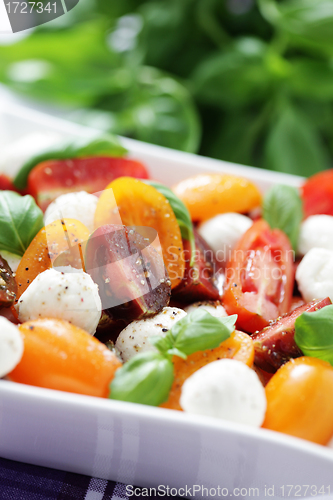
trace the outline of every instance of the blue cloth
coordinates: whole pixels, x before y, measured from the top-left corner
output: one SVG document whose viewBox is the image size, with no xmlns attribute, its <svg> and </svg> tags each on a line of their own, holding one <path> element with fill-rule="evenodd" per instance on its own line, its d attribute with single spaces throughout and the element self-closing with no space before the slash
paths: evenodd
<svg viewBox="0 0 333 500">
<path fill-rule="evenodd" d="M 115 500 L 126 499 L 130 498 L 126 495 L 126 485 L 119 483 L 61 471 L 43 467 L 39 467 L 31 465 L 0 458 L 0 499 L 5 500 Z M 140 495 L 131 497 L 137 500 L 144 497 Z M 150 499 L 155 498 L 153 495 Z"/>
</svg>

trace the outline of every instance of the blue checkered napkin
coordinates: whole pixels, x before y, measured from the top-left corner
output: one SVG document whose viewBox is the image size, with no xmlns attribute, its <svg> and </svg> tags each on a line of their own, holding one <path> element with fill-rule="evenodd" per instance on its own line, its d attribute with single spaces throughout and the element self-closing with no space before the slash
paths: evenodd
<svg viewBox="0 0 333 500">
<path fill-rule="evenodd" d="M 120 483 L 113 482 L 72 473 L 68 473 L 43 467 L 38 467 L 9 460 L 0 458 L 0 500 L 116 500 L 127 499 L 126 492 L 126 486 Z M 144 497 L 138 496 L 133 497 L 137 500 Z"/>
</svg>

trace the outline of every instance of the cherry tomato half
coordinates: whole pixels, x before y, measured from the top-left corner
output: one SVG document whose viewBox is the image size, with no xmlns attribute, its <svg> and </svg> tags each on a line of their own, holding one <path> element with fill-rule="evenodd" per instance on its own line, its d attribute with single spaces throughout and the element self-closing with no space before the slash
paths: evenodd
<svg viewBox="0 0 333 500">
<path fill-rule="evenodd" d="M 267 326 L 269 322 L 290 311 L 294 283 L 293 252 L 289 241 L 286 235 L 278 229 L 271 230 L 267 222 L 261 219 L 255 222 L 243 236 L 234 250 L 226 268 L 226 276 L 224 300 L 224 305 L 229 315 L 238 314 L 237 328 L 250 333 L 260 330 Z"/>
<path fill-rule="evenodd" d="M 184 202 L 188 209 L 193 220 L 198 221 L 202 221 L 210 218 L 218 214 L 228 212 L 234 212 L 245 213 L 259 206 L 261 202 L 261 194 L 257 187 L 250 181 L 244 178 L 227 174 L 211 173 L 194 175 L 179 182 L 173 189 L 176 195 Z"/>
<path fill-rule="evenodd" d="M 333 215 L 333 168 L 316 174 L 308 179 L 302 187 L 301 190 L 304 206 L 305 217 L 308 217 L 312 215 L 322 214 Z"/>
<path fill-rule="evenodd" d="M 145 179 L 149 178 L 148 173 L 144 165 L 137 161 L 124 158 L 98 157 L 90 158 L 79 158 L 68 160 L 52 160 L 44 162 L 36 166 L 30 173 L 28 179 L 28 191 L 35 199 L 38 204 L 44 212 L 48 205 L 59 195 L 71 192 L 83 190 L 93 194 L 100 192 L 112 181 L 117 178 L 122 176 L 126 176 Z"/>
<path fill-rule="evenodd" d="M 109 386 L 117 369 L 122 365 L 117 358 L 107 347 L 82 329 L 62 320 L 42 318 L 21 324 L 19 329 L 24 341 L 24 352 L 21 361 L 9 375 L 8 378 L 13 381 L 30 385 L 69 392 L 100 397 L 107 397 L 109 393 Z"/>
<path fill-rule="evenodd" d="M 273 376 L 266 386 L 267 408 L 266 415 L 263 427 L 325 445 L 331 438 L 333 434 L 333 367 L 328 363 L 316 358 L 302 357 L 291 361 L 281 367 Z"/>
<path fill-rule="evenodd" d="M 16 272 L 16 281 L 18 286 L 17 295 L 17 300 L 37 276 L 44 271 L 51 268 L 54 263 L 60 266 L 70 265 L 78 269 L 84 268 L 83 263 L 84 243 L 89 239 L 89 231 L 83 223 L 74 219 L 63 219 L 52 222 L 40 230 L 30 244 L 23 256 Z"/>
</svg>

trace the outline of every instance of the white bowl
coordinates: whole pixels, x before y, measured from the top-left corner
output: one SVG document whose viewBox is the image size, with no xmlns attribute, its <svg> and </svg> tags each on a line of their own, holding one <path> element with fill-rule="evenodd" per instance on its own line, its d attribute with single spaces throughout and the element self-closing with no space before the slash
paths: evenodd
<svg viewBox="0 0 333 500">
<path fill-rule="evenodd" d="M 160 488 L 161 493 L 166 492 L 167 486 L 175 488 L 180 496 L 190 496 L 201 498 L 212 496 L 252 498 L 283 497 L 295 498 L 315 496 L 315 492 L 328 495 L 333 489 L 333 450 L 263 429 L 257 429 L 169 410 L 83 396 L 27 386 L 0 380 L 0 455 L 6 458 L 122 482 L 133 485 Z M 212 171 L 227 172 L 251 178 L 263 191 L 276 182 L 298 186 L 301 178 L 233 164 L 170 150 L 123 138 L 123 145 L 128 148 L 131 156 L 142 160 L 148 167 L 153 177 L 169 185 L 196 173 Z M 32 131 L 54 131 L 67 138 L 94 135 L 96 131 L 14 105 L 7 106 L 2 103 L 0 122 L 4 131 L 0 138 L 0 145 L 16 139 Z"/>
</svg>

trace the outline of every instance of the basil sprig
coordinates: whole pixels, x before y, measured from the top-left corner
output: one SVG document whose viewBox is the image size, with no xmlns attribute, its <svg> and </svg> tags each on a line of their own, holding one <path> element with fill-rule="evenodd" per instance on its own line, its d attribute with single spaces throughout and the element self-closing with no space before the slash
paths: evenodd
<svg viewBox="0 0 333 500">
<path fill-rule="evenodd" d="M 203 309 L 198 308 L 174 324 L 174 325 L 167 333 L 165 337 L 158 336 L 150 337 L 150 341 L 162 354 L 177 355 L 181 352 L 181 357 L 185 357 L 196 352 L 214 348 L 220 345 L 220 343 L 227 339 L 234 330 L 237 315 L 220 318 L 215 317 Z"/>
<path fill-rule="evenodd" d="M 60 143 L 57 147 L 48 149 L 36 155 L 28 160 L 21 168 L 14 180 L 14 184 L 17 188 L 22 189 L 26 187 L 29 174 L 34 167 L 42 162 L 49 160 L 63 160 L 96 156 L 110 156 L 117 157 L 124 156 L 127 152 L 127 150 L 121 146 L 117 138 L 116 137 L 108 135 L 92 139 L 83 138 L 68 142 L 68 141 Z"/>
<path fill-rule="evenodd" d="M 0 252 L 3 250 L 22 256 L 37 233 L 44 225 L 43 218 L 43 214 L 40 208 L 36 205 L 35 201 L 30 195 L 22 196 L 12 191 L 0 191 Z"/>
<path fill-rule="evenodd" d="M 191 246 L 191 255 L 190 266 L 192 266 L 194 262 L 195 256 L 195 239 L 194 235 L 193 226 L 190 214 L 187 208 L 183 202 L 175 195 L 171 189 L 164 185 L 155 181 L 149 180 L 150 181 L 145 180 L 146 183 L 150 185 L 156 189 L 168 200 L 173 211 L 176 217 L 181 232 L 182 238 L 189 241 Z"/>
<path fill-rule="evenodd" d="M 300 228 L 301 223 L 303 219 L 303 207 L 299 192 L 296 188 L 284 185 L 275 185 L 265 195 L 263 202 L 263 217 L 268 223 L 272 229 L 277 228 L 283 231 L 288 237 L 294 250 L 297 251 L 297 246 Z"/>
<path fill-rule="evenodd" d="M 306 356 L 315 357 L 327 361 L 333 366 L 333 305 L 328 305 L 314 312 L 308 313 L 304 313 L 297 318 L 295 324 L 295 341 L 297 345 Z"/>
<path fill-rule="evenodd" d="M 197 309 L 175 323 L 165 336 L 160 335 L 149 338 L 150 342 L 157 348 L 159 352 L 153 352 L 139 353 L 117 370 L 115 377 L 111 385 L 111 391 L 110 398 L 113 399 L 157 406 L 164 402 L 168 397 L 174 378 L 174 369 L 171 356 L 175 355 L 184 359 L 189 355 L 195 352 L 217 347 L 234 332 L 237 315 L 218 319 L 202 309 Z"/>
</svg>

